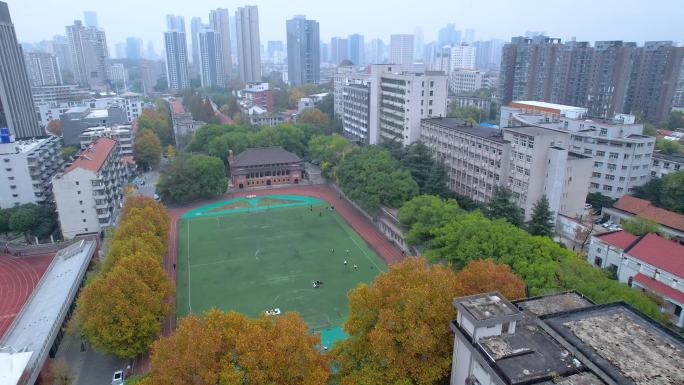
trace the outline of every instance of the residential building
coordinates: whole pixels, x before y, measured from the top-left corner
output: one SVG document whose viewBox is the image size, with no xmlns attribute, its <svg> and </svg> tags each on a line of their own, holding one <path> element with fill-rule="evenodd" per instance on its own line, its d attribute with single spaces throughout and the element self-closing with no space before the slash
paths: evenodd
<svg viewBox="0 0 684 385">
<path fill-rule="evenodd" d="M 230 23 L 230 16 L 227 8 L 219 8 L 210 11 L 209 18 L 211 30 L 212 29 L 217 32 L 220 39 L 220 49 L 222 60 L 223 79 L 227 86 L 232 76 L 232 59 L 231 46 Z"/>
<path fill-rule="evenodd" d="M 202 87 L 206 88 L 217 87 L 224 87 L 226 84 L 223 54 L 223 46 L 220 34 L 214 30 L 210 29 L 203 29 L 199 34 L 200 56 L 200 77 Z"/>
<path fill-rule="evenodd" d="M 274 111 L 273 100 L 273 91 L 270 87 L 269 83 L 248 83 L 245 88 L 237 92 L 239 106 L 243 111 L 255 106 L 257 106 L 270 113 Z"/>
<path fill-rule="evenodd" d="M 88 128 L 102 126 L 123 125 L 127 123 L 127 116 L 125 108 L 120 105 L 113 105 L 105 109 L 92 109 L 86 106 L 72 107 L 60 116 L 62 132 L 62 138 L 65 145 L 73 145 L 78 146 L 80 142 L 80 134 Z"/>
<path fill-rule="evenodd" d="M 588 262 L 599 268 L 610 269 L 619 281 L 662 298 L 661 310 L 674 325 L 680 328 L 684 328 L 684 313 L 682 309 L 684 305 L 684 246 L 678 242 L 665 239 L 656 234 L 651 233 L 640 236 L 636 236 L 623 231 L 616 231 L 592 236 L 587 258 Z"/>
<path fill-rule="evenodd" d="M 200 56 L 199 33 L 204 27 L 201 17 L 192 17 L 191 22 L 191 31 L 190 40 L 192 47 L 192 63 L 193 75 L 200 75 Z"/>
<path fill-rule="evenodd" d="M 185 89 L 190 87 L 186 46 L 185 33 L 176 31 L 170 31 L 164 33 L 165 46 L 166 50 L 166 74 L 168 87 L 172 90 L 178 90 Z"/>
<path fill-rule="evenodd" d="M 658 152 L 654 152 L 652 156 L 651 175 L 652 178 L 661 178 L 673 172 L 684 170 L 684 154 L 673 154 L 671 155 Z"/>
<path fill-rule="evenodd" d="M 57 57 L 57 60 L 61 73 L 62 80 L 66 83 L 73 82 L 74 76 L 74 72 L 73 59 L 70 50 L 68 39 L 67 36 L 55 35 L 52 40 L 48 42 L 47 51 Z"/>
<path fill-rule="evenodd" d="M 94 99 L 90 98 L 69 102 L 54 102 L 37 104 L 37 113 L 39 116 L 41 126 L 46 127 L 51 120 L 60 119 L 60 116 L 65 113 L 70 109 L 76 107 L 87 107 L 91 109 L 107 109 L 113 106 L 117 106 L 121 108 L 125 114 L 126 118 L 125 123 L 131 123 L 141 115 L 143 110 L 144 102 L 138 98 L 136 94 L 132 96 L 128 97 L 111 97 Z"/>
<path fill-rule="evenodd" d="M 110 65 L 108 70 L 110 82 L 113 89 L 117 92 L 125 92 L 127 89 L 127 81 L 128 77 L 126 69 L 123 63 L 114 63 Z"/>
<path fill-rule="evenodd" d="M 112 139 L 103 137 L 98 139 L 88 147 L 77 154 L 76 159 L 63 172 L 53 176 L 52 183 L 56 206 L 63 237 L 68 240 L 83 234 L 98 233 L 114 224 L 124 197 L 123 188 L 127 178 L 125 167 L 117 141 Z"/>
<path fill-rule="evenodd" d="M 455 335 L 450 385 L 472 384 L 487 385 L 543 385 L 552 384 L 575 385 L 645 384 L 655 382 L 674 384 L 684 382 L 684 373 L 681 369 L 681 363 L 684 358 L 684 338 L 623 302 L 595 305 L 587 298 L 576 292 L 557 293 L 510 302 L 499 293 L 493 292 L 454 299 L 457 315 L 450 325 Z"/>
<path fill-rule="evenodd" d="M 30 91 L 34 104 L 39 105 L 47 103 L 67 103 L 88 98 L 92 95 L 88 90 L 81 88 L 77 85 L 70 84 L 68 85 L 60 85 L 36 87 L 32 87 Z"/>
<path fill-rule="evenodd" d="M 464 43 L 468 44 L 472 44 L 475 40 L 475 30 L 473 29 L 465 29 L 464 33 L 463 42 Z"/>
<path fill-rule="evenodd" d="M 337 37 L 331 38 L 330 49 L 331 50 L 330 57 L 330 62 L 335 65 L 339 65 L 346 60 L 349 60 L 349 47 L 348 40 L 343 38 Z M 352 64 L 357 64 L 356 62 Z"/>
<path fill-rule="evenodd" d="M 133 155 L 134 132 L 131 125 L 114 125 L 109 127 L 101 126 L 88 128 L 81 133 L 79 147 L 82 151 L 86 149 L 98 139 L 103 137 L 113 139 L 118 142 L 122 156 Z"/>
<path fill-rule="evenodd" d="M 247 120 L 251 126 L 266 126 L 273 127 L 282 124 L 286 123 L 290 123 L 294 121 L 293 114 L 285 113 L 269 113 L 259 107 L 255 106 L 247 111 Z"/>
<path fill-rule="evenodd" d="M 461 44 L 461 31 L 456 29 L 454 24 L 450 23 L 445 26 L 438 31 L 438 41 L 437 43 L 438 47 L 442 47 L 446 45 L 457 45 Z"/>
<path fill-rule="evenodd" d="M 25 55 L 26 67 L 31 86 L 32 87 L 41 87 L 47 85 L 63 85 L 61 72 L 58 60 L 56 56 L 45 52 L 27 52 Z"/>
<path fill-rule="evenodd" d="M 97 15 L 96 12 L 92 11 L 85 11 L 83 12 L 84 16 L 85 26 L 88 27 L 98 28 L 99 27 L 97 19 Z"/>
<path fill-rule="evenodd" d="M 449 88 L 452 93 L 457 95 L 476 91 L 482 88 L 486 88 L 491 84 L 490 80 L 492 75 L 482 70 L 464 69 L 454 69 L 449 76 Z"/>
<path fill-rule="evenodd" d="M 143 44 L 142 39 L 135 37 L 126 37 L 126 58 L 133 60 L 138 60 L 143 58 Z"/>
<path fill-rule="evenodd" d="M 305 16 L 300 15 L 293 18 L 286 22 L 287 37 L 287 50 L 288 80 L 291 85 L 297 86 L 310 83 L 315 84 L 319 83 L 320 79 L 320 66 L 319 23 L 314 20 L 306 20 Z"/>
<path fill-rule="evenodd" d="M 618 225 L 624 220 L 630 219 L 636 216 L 642 217 L 653 221 L 659 224 L 661 232 L 667 235 L 669 238 L 684 241 L 684 215 L 663 209 L 655 206 L 649 201 L 631 196 L 632 195 L 626 195 L 617 200 L 612 207 L 603 207 L 601 214 L 604 218 L 607 216 L 612 223 Z"/>
<path fill-rule="evenodd" d="M 517 101 L 501 108 L 501 128 L 521 125 L 534 126 L 564 132 L 566 136 L 565 144 L 569 150 L 593 158 L 592 173 L 589 192 L 597 192 L 615 199 L 634 191 L 635 187 L 645 184 L 650 178 L 651 159 L 656 138 L 642 135 L 644 125 L 635 123 L 634 115 L 618 115 L 611 119 L 591 118 L 587 116 L 587 109 L 578 107 L 533 101 Z"/>
<path fill-rule="evenodd" d="M 348 45 L 349 43 L 348 52 L 349 60 L 356 65 L 360 66 L 365 65 L 364 54 L 365 47 L 364 42 L 364 36 L 359 34 L 353 34 L 348 36 Z"/>
<path fill-rule="evenodd" d="M 468 197 L 478 202 L 486 203 L 490 200 L 496 186 L 506 185 L 510 174 L 511 143 L 504 139 L 501 130 L 472 123 L 456 118 L 434 118 L 422 120 L 420 140 L 431 150 L 433 157 L 445 166 L 448 176 L 448 187 L 457 194 Z"/>
<path fill-rule="evenodd" d="M 390 35 L 390 48 L 389 63 L 392 64 L 400 65 L 403 71 L 410 71 L 413 64 L 413 59 L 414 39 L 413 35 L 407 34 Z"/>
<path fill-rule="evenodd" d="M 385 61 L 385 53 L 384 55 L 385 49 L 384 44 L 382 40 L 377 38 L 371 40 L 369 44 L 368 50 L 368 54 L 366 56 L 367 60 L 366 60 L 368 64 L 383 64 Z"/>
<path fill-rule="evenodd" d="M 21 47 L 18 42 L 7 3 L 0 1 L 0 57 L 2 61 L 0 68 L 0 127 L 7 127 L 12 135 L 17 139 L 22 139 L 45 136 L 46 134 L 40 127 L 34 113 L 35 109 L 31 95 L 30 83 Z"/>
<path fill-rule="evenodd" d="M 298 184 L 302 181 L 304 174 L 304 162 L 296 155 L 278 147 L 268 147 L 264 148 L 249 148 L 244 151 L 235 157 L 233 157 L 232 149 L 229 152 L 229 162 L 231 174 L 232 186 L 237 189 L 241 189 L 253 187 L 292 184 Z"/>
<path fill-rule="evenodd" d="M 476 56 L 475 61 L 475 68 L 491 70 L 498 70 L 501 63 L 501 56 L 503 45 L 503 41 L 498 39 L 493 39 L 486 41 L 476 41 L 472 44 L 475 48 L 475 52 Z"/>
<path fill-rule="evenodd" d="M 0 181 L 0 208 L 5 209 L 28 203 L 50 203 L 52 199 L 52 192 L 50 180 L 53 175 L 61 170 L 63 166 L 62 153 L 62 143 L 59 137 L 51 136 L 41 139 L 35 139 L 15 141 L 11 140 L 8 128 L 0 128 Z"/>
<path fill-rule="evenodd" d="M 174 31 L 179 32 L 185 34 L 186 30 L 184 18 L 183 16 L 179 16 L 168 14 L 166 15 L 167 31 Z"/>
<path fill-rule="evenodd" d="M 240 80 L 246 83 L 251 82 L 257 82 L 261 81 L 261 58 L 260 54 L 261 48 L 260 42 L 258 9 L 257 6 L 247 6 L 237 8 L 235 15 L 236 23 L 236 33 L 239 75 Z"/>
<path fill-rule="evenodd" d="M 82 87 L 89 88 L 95 90 L 106 90 L 108 78 L 109 58 L 109 52 L 106 39 L 105 32 L 95 27 L 85 27 L 80 20 L 76 20 L 73 25 L 65 27 L 70 46 L 74 68 L 74 74 L 76 82 Z"/>
<path fill-rule="evenodd" d="M 178 148 L 181 148 L 188 144 L 194 133 L 206 123 L 194 120 L 191 113 L 185 111 L 182 102 L 182 98 L 169 98 L 168 102 L 170 106 L 171 114 L 172 126 L 174 133 L 174 139 Z"/>
<path fill-rule="evenodd" d="M 476 50 L 475 46 L 471 45 L 462 44 L 460 45 L 452 46 L 450 51 L 450 65 L 449 72 L 451 72 L 460 69 L 469 69 L 471 70 L 476 68 Z"/>
<path fill-rule="evenodd" d="M 302 97 L 298 102 L 297 107 L 297 113 L 299 114 L 306 109 L 315 108 L 322 102 L 329 93 L 320 93 L 316 94 L 312 94 L 306 97 Z"/>
<path fill-rule="evenodd" d="M 488 98 L 482 98 L 473 96 L 457 95 L 449 98 L 449 106 L 454 106 L 462 108 L 465 107 L 474 107 L 486 112 L 491 111 L 492 101 Z"/>
<path fill-rule="evenodd" d="M 350 83 L 342 86 L 342 93 L 343 97 L 342 102 L 343 108 L 341 117 L 344 136 L 356 143 L 365 145 L 370 144 L 371 115 L 375 115 L 370 113 L 371 89 L 368 82 Z"/>
</svg>

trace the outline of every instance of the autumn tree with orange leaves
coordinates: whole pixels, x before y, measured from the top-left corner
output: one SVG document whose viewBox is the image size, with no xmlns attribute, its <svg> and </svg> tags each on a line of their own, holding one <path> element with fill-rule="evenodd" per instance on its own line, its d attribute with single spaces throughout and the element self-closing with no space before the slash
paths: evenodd
<svg viewBox="0 0 684 385">
<path fill-rule="evenodd" d="M 315 348 L 320 342 L 319 335 L 308 333 L 308 327 L 297 313 L 289 313 L 276 317 L 262 316 L 255 320 L 235 312 L 226 313 L 212 308 L 200 318 L 194 314 L 184 318 L 171 336 L 162 338 L 153 345 L 151 360 L 151 374 L 140 383 L 146 385 L 251 384 L 283 384 L 322 385 L 327 383 L 330 367 L 328 359 Z"/>
<path fill-rule="evenodd" d="M 513 273 L 508 265 L 495 263 L 493 259 L 486 259 L 484 260 L 473 260 L 468 263 L 465 268 L 456 273 L 456 277 L 463 290 L 463 295 L 471 295 L 495 291 L 499 292 L 505 297 L 510 300 L 520 299 L 525 297 L 525 285 L 523 281 Z"/>
</svg>

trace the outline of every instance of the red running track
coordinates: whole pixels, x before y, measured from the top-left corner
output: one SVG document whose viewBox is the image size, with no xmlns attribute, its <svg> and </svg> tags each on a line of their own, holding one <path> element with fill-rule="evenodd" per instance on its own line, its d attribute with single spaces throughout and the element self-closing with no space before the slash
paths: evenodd
<svg viewBox="0 0 684 385">
<path fill-rule="evenodd" d="M 34 256 L 21 258 L 0 254 L 0 338 L 4 335 L 30 295 L 40 279 L 47 269 L 55 255 Z"/>
</svg>

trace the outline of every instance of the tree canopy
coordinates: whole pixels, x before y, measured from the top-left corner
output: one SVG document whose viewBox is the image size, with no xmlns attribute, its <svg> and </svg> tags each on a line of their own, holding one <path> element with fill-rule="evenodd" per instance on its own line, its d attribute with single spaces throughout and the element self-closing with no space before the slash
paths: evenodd
<svg viewBox="0 0 684 385">
<path fill-rule="evenodd" d="M 138 120 L 138 128 L 139 132 L 148 129 L 155 133 L 159 139 L 162 146 L 170 145 L 174 143 L 174 138 L 170 118 L 170 113 L 165 101 L 160 101 L 158 104 L 157 109 L 145 108 Z"/>
<path fill-rule="evenodd" d="M 156 190 L 164 202 L 184 204 L 199 199 L 220 196 L 227 190 L 228 182 L 225 173 L 224 163 L 217 157 L 198 154 L 200 155 L 181 155 L 176 157 L 169 163 L 162 168 Z"/>
<path fill-rule="evenodd" d="M 157 166 L 161 160 L 162 150 L 161 143 L 158 136 L 150 129 L 144 129 L 136 136 L 133 148 L 133 153 L 137 164 L 144 169 L 148 169 Z"/>
<path fill-rule="evenodd" d="M 58 230 L 57 215 L 53 208 L 47 205 L 41 206 L 32 203 L 6 209 L 0 209 L 0 234 L 12 232 L 23 233 L 27 242 L 31 241 L 30 236 L 34 236 L 42 239 L 48 237 Z"/>
<path fill-rule="evenodd" d="M 554 227 L 553 216 L 553 212 L 551 212 L 549 202 L 544 194 L 534 205 L 532 214 L 530 219 L 526 224 L 526 228 L 529 233 L 533 235 L 537 235 L 551 237 Z"/>
<path fill-rule="evenodd" d="M 639 236 L 650 233 L 661 233 L 661 229 L 659 224 L 657 222 L 642 216 L 637 216 L 627 219 L 621 220 L 620 224 L 624 230 L 631 234 Z"/>
<path fill-rule="evenodd" d="M 446 168 L 442 163 L 434 159 L 429 148 L 422 141 L 417 141 L 407 146 L 403 147 L 399 143 L 393 142 L 384 143 L 382 146 L 390 151 L 390 152 L 400 163 L 402 167 L 410 172 L 412 177 L 418 185 L 420 194 L 440 195 L 444 197 L 452 195 L 447 186 L 448 176 Z"/>
<path fill-rule="evenodd" d="M 489 112 L 473 106 L 461 107 L 453 104 L 449 106 L 448 112 L 448 116 L 467 120 L 473 123 L 479 123 L 488 120 L 489 116 Z"/>
<path fill-rule="evenodd" d="M 661 178 L 654 178 L 645 184 L 641 186 L 636 187 L 633 196 L 650 201 L 654 205 L 672 211 L 680 213 L 684 213 L 684 170 L 668 174 Z"/>
<path fill-rule="evenodd" d="M 359 148 L 350 142 L 345 138 L 336 134 L 334 135 L 315 135 L 309 140 L 308 147 L 309 157 L 313 163 L 318 164 L 326 177 L 334 177 L 336 169 L 342 161 L 354 151 Z"/>
<path fill-rule="evenodd" d="M 502 186 L 495 186 L 491 200 L 487 204 L 485 211 L 486 216 L 491 219 L 502 218 L 506 220 L 510 223 L 518 227 L 522 225 L 523 221 L 523 216 L 521 210 L 513 200 L 513 195 L 510 189 Z"/>
<path fill-rule="evenodd" d="M 316 108 L 311 108 L 303 111 L 299 115 L 297 122 L 303 124 L 310 124 L 323 126 L 327 126 L 329 123 L 329 117 L 320 110 Z"/>
<path fill-rule="evenodd" d="M 656 149 L 662 153 L 669 155 L 682 153 L 682 145 L 678 141 L 665 139 L 656 139 Z"/>
<path fill-rule="evenodd" d="M 398 212 L 398 218 L 402 226 L 408 230 L 404 234 L 408 245 L 423 246 L 433 238 L 433 231 L 443 226 L 456 216 L 463 212 L 455 200 L 444 200 L 437 196 L 425 195 L 420 195 L 404 203 Z"/>
<path fill-rule="evenodd" d="M 498 264 L 491 259 L 485 259 L 483 260 L 472 260 L 461 270 L 456 273 L 456 277 L 463 290 L 463 295 L 471 295 L 496 291 L 500 292 L 503 296 L 510 300 L 520 299 L 525 297 L 525 283 L 517 276 L 512 272 L 508 265 L 502 264 Z"/>
</svg>

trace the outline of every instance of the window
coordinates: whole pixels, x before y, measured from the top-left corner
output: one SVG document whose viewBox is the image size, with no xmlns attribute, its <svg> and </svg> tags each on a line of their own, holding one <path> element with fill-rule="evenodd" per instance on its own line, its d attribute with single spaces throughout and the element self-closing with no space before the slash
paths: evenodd
<svg viewBox="0 0 684 385">
<path fill-rule="evenodd" d="M 75 185 L 79 185 L 80 182 L 79 181 L 75 181 Z"/>
<path fill-rule="evenodd" d="M 431 90 L 429 94 L 429 96 L 432 96 L 430 97 L 434 96 L 434 91 Z"/>
<path fill-rule="evenodd" d="M 597 150 L 596 152 L 596 156 L 605 156 L 605 151 L 603 151 Z"/>
<path fill-rule="evenodd" d="M 5 169 L 7 172 L 11 172 L 12 170 L 12 168 L 7 168 Z"/>
<path fill-rule="evenodd" d="M 611 152 L 609 155 L 609 158 L 612 159 L 618 159 L 619 155 L 620 154 Z"/>
<path fill-rule="evenodd" d="M 607 134 L 607 128 L 601 128 L 600 131 L 599 135 L 602 136 L 606 136 Z"/>
</svg>

